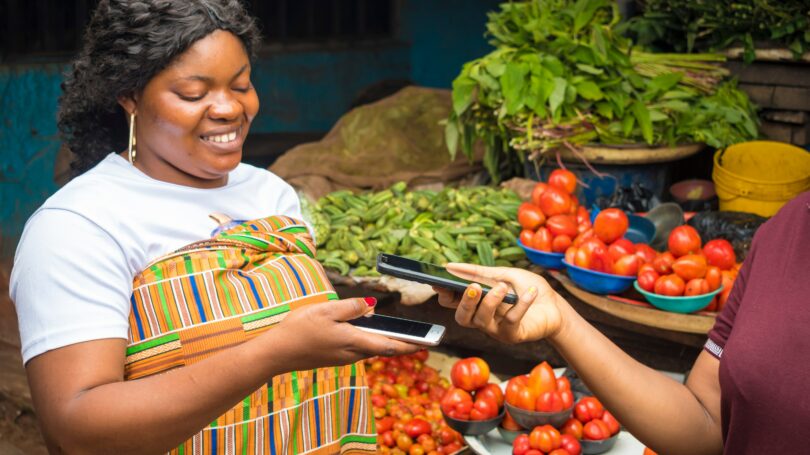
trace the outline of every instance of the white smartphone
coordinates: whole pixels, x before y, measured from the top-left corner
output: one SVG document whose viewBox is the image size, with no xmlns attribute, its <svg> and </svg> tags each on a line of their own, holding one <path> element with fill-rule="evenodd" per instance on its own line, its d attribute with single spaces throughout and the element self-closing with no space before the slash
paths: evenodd
<svg viewBox="0 0 810 455">
<path fill-rule="evenodd" d="M 445 333 L 445 326 L 407 319 L 400 318 L 376 314 L 366 317 L 361 317 L 347 322 L 362 330 L 411 343 L 429 346 L 435 346 L 439 344 Z"/>
</svg>

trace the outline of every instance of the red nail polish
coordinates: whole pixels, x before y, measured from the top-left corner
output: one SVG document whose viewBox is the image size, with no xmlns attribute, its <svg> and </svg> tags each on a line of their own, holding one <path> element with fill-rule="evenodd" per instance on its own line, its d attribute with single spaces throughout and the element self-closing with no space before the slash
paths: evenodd
<svg viewBox="0 0 810 455">
<path fill-rule="evenodd" d="M 377 301 L 377 299 L 373 297 L 365 297 L 364 300 L 369 307 L 373 307 L 376 305 Z"/>
</svg>

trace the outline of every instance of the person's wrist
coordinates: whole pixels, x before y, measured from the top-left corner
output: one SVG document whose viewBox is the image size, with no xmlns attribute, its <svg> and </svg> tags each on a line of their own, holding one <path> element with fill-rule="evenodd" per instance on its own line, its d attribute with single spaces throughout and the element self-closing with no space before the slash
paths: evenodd
<svg viewBox="0 0 810 455">
<path fill-rule="evenodd" d="M 555 292 L 554 295 L 553 304 L 556 308 L 559 319 L 556 329 L 548 336 L 548 340 L 553 344 L 558 344 L 568 337 L 572 325 L 578 316 L 578 314 L 562 296 Z"/>
</svg>

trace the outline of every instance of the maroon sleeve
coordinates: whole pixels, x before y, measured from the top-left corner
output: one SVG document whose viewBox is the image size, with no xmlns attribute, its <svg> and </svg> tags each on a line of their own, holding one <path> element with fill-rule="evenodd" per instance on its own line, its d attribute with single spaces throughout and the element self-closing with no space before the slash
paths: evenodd
<svg viewBox="0 0 810 455">
<path fill-rule="evenodd" d="M 704 345 L 704 349 L 718 359 L 722 357 L 723 350 L 734 325 L 734 321 L 744 294 L 749 274 L 756 255 L 757 241 L 755 236 L 754 240 L 747 256 L 739 272 L 725 306 L 717 316 L 715 324 L 708 334 L 708 339 Z"/>
</svg>

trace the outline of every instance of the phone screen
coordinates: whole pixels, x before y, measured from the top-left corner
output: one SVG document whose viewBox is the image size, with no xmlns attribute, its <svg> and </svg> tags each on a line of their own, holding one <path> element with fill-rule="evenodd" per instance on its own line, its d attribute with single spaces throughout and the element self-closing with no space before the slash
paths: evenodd
<svg viewBox="0 0 810 455">
<path fill-rule="evenodd" d="M 450 273 L 443 267 L 434 264 L 413 260 L 398 256 L 388 255 L 384 255 L 382 260 L 391 266 L 405 269 L 446 279 L 451 281 L 463 283 L 468 285 L 473 283 L 472 282 L 462 279 Z"/>
<path fill-rule="evenodd" d="M 383 331 L 397 333 L 422 338 L 428 334 L 432 326 L 431 324 L 415 321 L 392 317 L 388 317 L 375 314 L 369 317 L 361 317 L 347 322 L 358 327 L 363 327 Z"/>
</svg>

